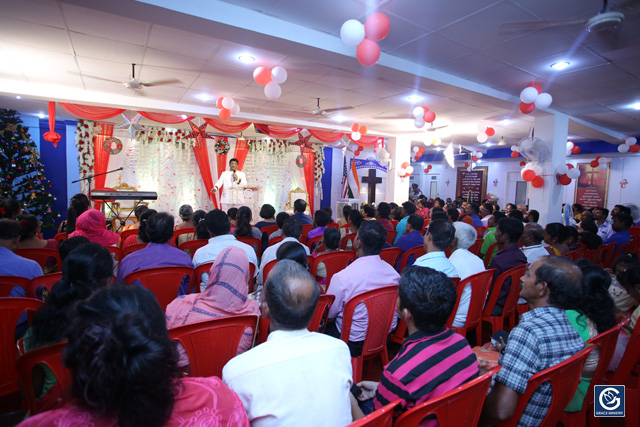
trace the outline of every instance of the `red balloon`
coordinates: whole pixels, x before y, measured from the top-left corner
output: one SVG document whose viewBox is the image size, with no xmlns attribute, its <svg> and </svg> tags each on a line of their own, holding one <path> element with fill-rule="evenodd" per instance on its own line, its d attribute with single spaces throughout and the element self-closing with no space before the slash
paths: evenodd
<svg viewBox="0 0 640 427">
<path fill-rule="evenodd" d="M 511 153 L 511 157 L 513 158 L 517 158 L 519 155 L 519 153 L 515 151 L 512 151 Z"/>
<path fill-rule="evenodd" d="M 574 146 L 571 150 L 571 151 L 573 154 L 577 154 L 580 153 L 581 149 L 579 146 Z"/>
<path fill-rule="evenodd" d="M 354 132 L 358 132 L 360 127 L 361 126 L 357 123 L 355 123 L 351 126 L 351 130 Z"/>
<path fill-rule="evenodd" d="M 569 178 L 565 173 L 558 178 L 558 183 L 565 186 L 569 185 L 571 182 L 571 178 Z"/>
<path fill-rule="evenodd" d="M 432 165 L 428 165 L 428 169 L 432 169 Z"/>
<path fill-rule="evenodd" d="M 491 127 L 487 127 L 487 130 L 486 128 L 485 132 L 487 136 L 491 136 L 495 135 L 495 129 Z"/>
<path fill-rule="evenodd" d="M 473 156 L 472 159 L 473 162 L 477 162 L 478 159 L 477 156 Z"/>
<path fill-rule="evenodd" d="M 536 175 L 534 171 L 530 169 L 528 169 L 522 173 L 522 178 L 526 181 L 531 181 L 535 179 L 536 177 Z"/>
<path fill-rule="evenodd" d="M 228 109 L 225 108 L 221 109 L 219 113 L 219 117 L 223 120 L 227 120 L 229 119 L 231 115 L 231 111 Z"/>
<path fill-rule="evenodd" d="M 357 58 L 361 65 L 367 66 L 371 66 L 375 64 L 378 60 L 380 56 L 380 49 L 376 42 L 368 39 L 365 39 L 358 45 L 356 53 Z"/>
<path fill-rule="evenodd" d="M 404 162 L 401 164 L 401 168 L 404 169 L 405 169 L 410 166 L 410 163 L 408 162 Z"/>
<path fill-rule="evenodd" d="M 521 102 L 519 106 L 519 110 L 524 114 L 529 114 L 535 110 L 535 103 L 531 103 L 527 104 L 528 103 Z"/>
<path fill-rule="evenodd" d="M 423 172 L 428 173 L 429 171 L 429 169 L 427 168 L 423 170 L 425 171 Z"/>
<path fill-rule="evenodd" d="M 595 161 L 599 162 L 599 161 L 602 156 L 597 156 L 595 160 Z"/>
<path fill-rule="evenodd" d="M 367 133 L 368 129 L 367 127 L 363 125 L 364 126 L 360 126 L 359 133 L 360 131 L 361 135 L 365 135 Z"/>
<path fill-rule="evenodd" d="M 570 169 L 574 168 L 575 167 L 571 164 L 566 164 L 566 166 Z"/>
<path fill-rule="evenodd" d="M 468 168 L 471 164 L 468 162 L 467 162 L 464 164 L 466 165 L 464 166 Z"/>
<path fill-rule="evenodd" d="M 255 82 L 261 85 L 265 85 L 271 82 L 272 78 L 271 71 L 265 67 L 258 67 L 254 72 L 254 78 Z"/>
<path fill-rule="evenodd" d="M 364 26 L 365 32 L 365 38 L 373 40 L 381 40 L 385 38 L 388 34 L 390 30 L 390 22 L 387 16 L 382 13 L 377 12 L 369 16 L 365 22 Z"/>
<path fill-rule="evenodd" d="M 521 167 L 526 165 L 526 162 L 525 161 L 521 161 L 520 164 Z"/>
<path fill-rule="evenodd" d="M 544 178 L 541 176 L 536 176 L 531 182 L 534 188 L 539 188 L 543 187 L 544 183 Z"/>
<path fill-rule="evenodd" d="M 436 114 L 432 111 L 426 111 L 423 117 L 426 123 L 431 123 L 435 120 L 436 116 Z"/>
<path fill-rule="evenodd" d="M 633 153 L 636 153 L 640 151 L 640 144 L 635 144 L 629 147 L 629 151 Z"/>
<path fill-rule="evenodd" d="M 598 167 L 599 163 L 597 160 L 594 160 L 590 162 L 590 166 L 593 168 L 594 168 Z"/>
<path fill-rule="evenodd" d="M 425 112 L 430 111 L 428 107 L 426 105 L 422 105 L 422 109 L 423 108 Z"/>
<path fill-rule="evenodd" d="M 531 82 L 528 86 L 530 87 L 534 87 L 538 91 L 538 95 L 539 94 L 543 92 L 541 85 L 535 82 Z"/>
<path fill-rule="evenodd" d="M 216 105 L 218 109 L 222 109 L 224 108 L 222 104 L 222 99 L 224 98 L 220 97 L 219 97 L 216 102 Z"/>
</svg>

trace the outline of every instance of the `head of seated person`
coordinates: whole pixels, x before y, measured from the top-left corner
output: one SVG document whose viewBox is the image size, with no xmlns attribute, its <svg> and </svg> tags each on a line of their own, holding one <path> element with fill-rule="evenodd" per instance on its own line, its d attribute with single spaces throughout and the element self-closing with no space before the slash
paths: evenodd
<svg viewBox="0 0 640 427">
<path fill-rule="evenodd" d="M 321 209 L 321 210 L 325 211 L 329 216 L 329 222 L 333 222 L 333 213 L 332 209 L 328 206 L 326 206 Z"/>
<path fill-rule="evenodd" d="M 141 214 L 140 221 L 140 225 L 138 235 L 138 240 L 142 243 L 149 243 L 150 241 L 147 231 L 148 220 L 159 213 L 153 209 L 147 209 Z M 172 233 L 173 235 L 173 230 Z"/>
<path fill-rule="evenodd" d="M 586 259 L 579 259 L 576 263 L 582 272 L 583 278 L 583 287 L 582 291 L 583 297 L 580 303 L 579 312 L 595 323 L 598 333 L 602 333 L 616 325 L 615 306 L 613 300 L 608 291 L 611 281 L 611 277 L 609 273 L 594 263 Z"/>
<path fill-rule="evenodd" d="M 511 218 L 516 219 L 522 222 L 524 222 L 524 216 L 523 212 L 517 209 L 511 209 L 507 215 L 508 218 Z"/>
<path fill-rule="evenodd" d="M 534 223 L 527 223 L 523 228 L 523 234 L 519 239 L 519 243 L 526 247 L 541 245 L 544 238 L 544 230 L 540 224 Z"/>
<path fill-rule="evenodd" d="M 280 230 L 283 226 L 286 219 L 287 219 L 291 216 L 286 212 L 281 212 L 276 215 L 276 224 Z"/>
<path fill-rule="evenodd" d="M 470 225 L 463 222 L 454 222 L 453 225 L 455 229 L 455 238 L 454 242 L 455 249 L 467 250 L 476 242 L 477 238 L 477 232 L 474 227 Z"/>
<path fill-rule="evenodd" d="M 179 207 L 179 216 L 183 222 L 192 222 L 194 213 L 193 209 L 190 205 L 186 204 L 183 205 Z"/>
<path fill-rule="evenodd" d="M 421 215 L 417 214 L 408 215 L 407 224 L 405 228 L 406 232 L 411 232 L 415 231 L 420 232 L 422 229 L 424 225 L 424 219 Z"/>
<path fill-rule="evenodd" d="M 381 202 L 377 207 L 377 213 L 379 217 L 379 218 L 388 220 L 391 210 L 391 206 L 387 203 L 385 202 Z"/>
<path fill-rule="evenodd" d="M 357 229 L 356 230 L 360 227 L 364 220 L 362 213 L 356 210 L 352 210 L 349 215 L 349 222 L 353 228 Z"/>
<path fill-rule="evenodd" d="M 456 230 L 450 222 L 446 220 L 440 220 L 436 219 L 431 221 L 428 228 L 428 231 L 425 235 L 425 248 L 427 252 L 443 252 L 451 245 L 456 235 Z"/>
<path fill-rule="evenodd" d="M 20 227 L 17 221 L 13 219 L 5 218 L 0 218 L 0 247 L 3 247 L 13 252 L 18 249 L 19 242 L 20 236 Z"/>
<path fill-rule="evenodd" d="M 497 227 L 496 237 L 496 241 L 501 244 L 506 245 L 512 244 L 516 244 L 524 232 L 524 227 L 523 222 L 517 219 L 508 217 L 499 220 Z"/>
<path fill-rule="evenodd" d="M 289 217 L 284 221 L 282 229 L 282 235 L 286 238 L 292 238 L 299 239 L 302 234 L 302 228 L 303 230 L 302 224 L 297 218 Z"/>
<path fill-rule="evenodd" d="M 276 253 L 276 257 L 277 261 L 285 260 L 285 259 L 294 261 L 306 268 L 308 267 L 308 263 L 307 254 L 303 246 L 299 242 L 288 241 L 279 246 Z"/>
<path fill-rule="evenodd" d="M 359 257 L 377 255 L 379 255 L 387 239 L 387 232 L 383 225 L 378 221 L 364 221 L 358 230 L 356 238 L 354 240 L 353 247 Z"/>
<path fill-rule="evenodd" d="M 204 220 L 207 228 L 209 231 L 212 237 L 216 237 L 226 235 L 230 233 L 231 224 L 229 216 L 223 211 L 218 209 L 213 210 L 208 212 Z"/>
<path fill-rule="evenodd" d="M 307 203 L 305 200 L 301 199 L 298 199 L 294 201 L 294 212 L 297 213 L 303 213 L 305 212 L 307 207 Z"/>
<path fill-rule="evenodd" d="M 275 209 L 272 205 L 268 204 L 264 204 L 261 208 L 259 214 L 259 216 L 265 220 L 273 220 L 275 215 Z"/>
<path fill-rule="evenodd" d="M 153 215 L 146 221 L 146 230 L 150 243 L 161 244 L 167 244 L 173 236 L 174 220 L 173 216 L 163 212 Z"/>
<path fill-rule="evenodd" d="M 339 230 L 335 228 L 330 228 L 325 229 L 323 236 L 323 242 L 325 247 L 325 251 L 337 251 L 340 247 L 341 239 L 341 235 Z"/>
<path fill-rule="evenodd" d="M 376 215 L 376 211 L 374 207 L 370 205 L 365 205 L 361 208 L 364 214 L 365 219 L 369 220 L 374 219 Z"/>
<path fill-rule="evenodd" d="M 250 208 L 246 206 L 243 206 L 238 209 L 237 216 L 236 226 L 234 230 L 234 235 L 237 237 L 253 237 L 251 221 L 252 221 L 252 212 Z"/>
<path fill-rule="evenodd" d="M 62 241 L 59 245 L 58 250 L 62 263 L 71 252 L 80 246 L 91 242 L 88 238 L 84 236 L 74 236 L 76 237 L 71 237 Z"/>
<path fill-rule="evenodd" d="M 227 215 L 230 221 L 231 221 L 234 225 L 237 220 L 238 208 L 236 208 L 234 207 L 227 210 Z"/>
<path fill-rule="evenodd" d="M 542 306 L 551 306 L 560 308 L 565 310 L 578 309 L 583 297 L 583 274 L 579 267 L 571 260 L 565 257 L 555 256 L 544 256 L 529 265 L 522 279 L 520 297 L 526 299 L 533 309 Z"/>
<path fill-rule="evenodd" d="M 317 212 L 316 210 L 314 217 L 314 221 L 315 227 L 326 227 L 329 222 L 331 221 L 331 217 L 330 214 L 323 210 L 318 210 Z"/>
</svg>

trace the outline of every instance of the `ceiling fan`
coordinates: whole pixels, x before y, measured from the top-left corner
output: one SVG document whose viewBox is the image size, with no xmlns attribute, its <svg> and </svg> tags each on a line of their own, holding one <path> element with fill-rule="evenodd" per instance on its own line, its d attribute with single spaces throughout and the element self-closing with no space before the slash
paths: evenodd
<svg viewBox="0 0 640 427">
<path fill-rule="evenodd" d="M 132 73 L 128 81 L 124 82 L 119 81 L 100 77 L 83 74 L 84 77 L 116 83 L 120 83 L 124 85 L 125 88 L 136 91 L 140 91 L 147 87 L 151 87 L 176 83 L 181 83 L 181 81 L 177 79 L 169 79 L 153 81 L 145 82 L 140 81 L 135 75 L 135 70 L 136 64 L 132 62 Z"/>
<path fill-rule="evenodd" d="M 446 125 L 435 127 L 433 122 L 431 122 L 429 127 L 425 129 L 428 132 L 433 132 L 439 129 L 445 128 L 449 126 L 450 125 Z"/>
<path fill-rule="evenodd" d="M 583 25 L 588 32 L 595 33 L 608 30 L 614 30 L 620 27 L 625 17 L 625 13 L 632 14 L 638 11 L 637 4 L 632 6 L 633 0 L 626 7 L 620 8 L 615 6 L 609 6 L 608 0 L 603 0 L 603 7 L 593 16 L 589 18 L 566 20 L 544 21 L 506 23 L 501 26 L 501 30 L 508 31 L 515 31 L 538 30 L 576 25 Z"/>
<path fill-rule="evenodd" d="M 355 108 L 351 106 L 345 107 L 339 107 L 335 108 L 323 109 L 320 106 L 320 98 L 317 98 L 317 106 L 310 112 L 314 115 L 325 115 L 328 113 L 345 110 L 351 109 Z"/>
</svg>

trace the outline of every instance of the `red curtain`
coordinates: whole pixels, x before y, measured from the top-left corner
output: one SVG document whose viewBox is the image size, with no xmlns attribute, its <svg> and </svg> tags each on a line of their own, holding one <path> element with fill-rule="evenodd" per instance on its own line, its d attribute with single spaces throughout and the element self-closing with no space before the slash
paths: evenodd
<svg viewBox="0 0 640 427">
<path fill-rule="evenodd" d="M 116 116 L 126 111 L 125 109 L 112 108 L 108 107 L 99 107 L 76 104 L 63 103 L 59 103 L 60 106 L 70 113 L 81 118 L 91 120 L 105 120 Z"/>
<path fill-rule="evenodd" d="M 48 141 L 52 142 L 54 148 L 57 148 L 57 144 L 61 139 L 61 135 L 55 132 L 55 102 L 49 100 L 48 105 L 49 128 L 48 132 L 44 133 L 43 138 Z"/>
<path fill-rule="evenodd" d="M 223 132 L 232 133 L 237 133 L 243 131 L 248 128 L 252 124 L 249 122 L 238 122 L 224 121 L 211 118 L 204 118 L 205 122 L 211 126 Z"/>
<path fill-rule="evenodd" d="M 351 134 L 348 134 L 350 140 L 362 147 L 368 147 L 375 146 L 379 139 L 382 141 L 385 140 L 381 137 L 373 136 L 366 136 L 368 135 L 361 136 L 360 140 L 356 141 L 351 138 Z"/>
<path fill-rule="evenodd" d="M 328 142 L 330 143 L 335 142 L 342 138 L 345 134 L 340 132 L 328 131 L 316 130 L 312 129 L 308 129 L 309 133 L 314 137 L 319 140 L 323 142 Z"/>
<path fill-rule="evenodd" d="M 237 158 L 239 163 L 238 168 L 239 170 L 243 170 L 243 166 L 247 157 L 249 148 L 247 140 L 243 139 L 236 140 L 236 143 L 234 157 Z"/>
<path fill-rule="evenodd" d="M 304 173 L 306 185 L 306 189 L 309 196 L 309 204 L 310 214 L 313 215 L 315 211 L 314 210 L 314 175 L 315 153 L 312 149 L 304 148 L 303 153 L 307 159 L 307 162 L 304 168 Z"/>
<path fill-rule="evenodd" d="M 287 127 L 270 125 L 260 124 L 254 123 L 255 127 L 261 132 L 267 135 L 280 138 L 288 138 L 293 136 L 299 133 L 303 128 L 291 128 Z"/>
<path fill-rule="evenodd" d="M 101 126 L 102 130 L 93 138 L 94 144 L 94 173 L 97 174 L 103 173 L 107 171 L 109 159 L 109 154 L 104 150 L 103 145 L 105 140 L 113 135 L 114 124 L 102 122 L 96 122 L 96 125 Z M 104 188 L 107 175 L 96 176 L 94 183 L 94 188 Z"/>
<path fill-rule="evenodd" d="M 137 113 L 146 118 L 153 121 L 166 124 L 176 124 L 185 122 L 189 120 L 193 120 L 196 116 L 188 116 L 168 114 L 139 111 Z"/>
<path fill-rule="evenodd" d="M 207 145 L 205 141 L 198 144 L 193 148 L 195 157 L 208 195 L 213 202 L 215 207 L 218 207 L 215 195 L 211 192 L 214 184 L 212 179 L 211 170 L 208 153 Z"/>
</svg>

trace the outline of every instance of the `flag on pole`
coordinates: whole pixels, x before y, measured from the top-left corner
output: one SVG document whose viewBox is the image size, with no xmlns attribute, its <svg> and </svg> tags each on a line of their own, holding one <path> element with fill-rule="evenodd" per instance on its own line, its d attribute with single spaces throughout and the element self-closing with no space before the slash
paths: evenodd
<svg viewBox="0 0 640 427">
<path fill-rule="evenodd" d="M 356 168 L 355 158 L 351 158 L 351 167 L 348 176 L 348 184 L 350 196 L 349 198 L 355 198 L 360 199 L 360 190 L 359 179 Z"/>
<path fill-rule="evenodd" d="M 343 156 L 343 171 L 341 184 L 342 188 L 341 194 L 341 198 L 347 198 L 349 189 L 348 186 L 348 177 L 347 167 L 346 156 Z"/>
</svg>

